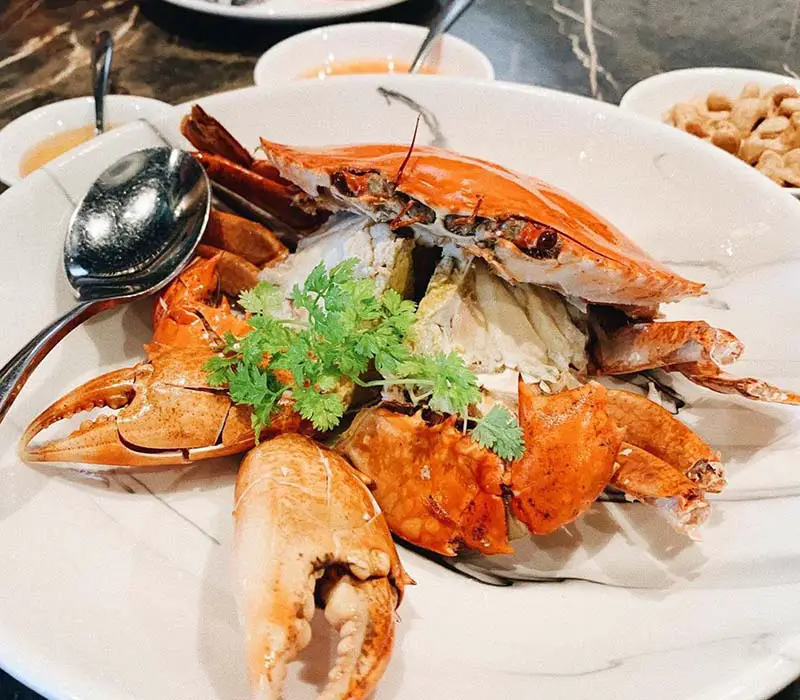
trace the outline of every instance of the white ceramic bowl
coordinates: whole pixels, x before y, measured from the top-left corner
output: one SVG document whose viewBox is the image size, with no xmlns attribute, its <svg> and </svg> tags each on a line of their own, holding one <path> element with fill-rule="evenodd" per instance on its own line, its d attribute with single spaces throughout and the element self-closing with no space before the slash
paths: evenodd
<svg viewBox="0 0 800 700">
<path fill-rule="evenodd" d="M 655 75 L 641 81 L 630 88 L 623 97 L 620 103 L 621 107 L 661 122 L 664 114 L 676 103 L 690 101 L 714 91 L 724 93 L 732 97 L 736 97 L 747 83 L 755 83 L 767 88 L 782 84 L 792 84 L 800 90 L 800 81 L 785 75 L 757 70 L 719 67 L 703 67 L 677 70 Z M 800 198 L 800 188 L 785 187 L 784 190 L 796 197 Z"/>
<path fill-rule="evenodd" d="M 301 79 L 310 72 L 317 72 L 333 62 L 343 64 L 360 61 L 396 62 L 399 66 L 410 64 L 428 30 L 422 27 L 397 23 L 363 22 L 320 27 L 293 36 L 277 44 L 261 56 L 255 67 L 254 80 L 257 86 L 272 87 Z M 494 70 L 488 58 L 474 46 L 454 36 L 446 34 L 433 49 L 426 63 L 443 75 L 471 77 L 490 80 L 494 78 Z"/>
<path fill-rule="evenodd" d="M 20 166 L 26 154 L 34 147 L 49 137 L 94 123 L 94 101 L 92 97 L 79 97 L 49 104 L 28 112 L 10 123 L 0 131 L 0 180 L 12 186 L 21 180 Z M 109 95 L 106 99 L 106 122 L 116 127 L 142 118 L 154 120 L 169 112 L 172 107 L 166 103 L 151 98 L 123 95 Z"/>
<path fill-rule="evenodd" d="M 641 81 L 630 88 L 621 99 L 620 106 L 644 116 L 661 121 L 664 113 L 676 103 L 689 101 L 713 91 L 722 92 L 733 97 L 739 94 L 744 86 L 749 83 L 755 83 L 768 88 L 782 83 L 793 84 L 800 90 L 800 81 L 785 75 L 755 70 L 719 67 L 704 67 L 676 70 L 652 76 Z"/>
</svg>

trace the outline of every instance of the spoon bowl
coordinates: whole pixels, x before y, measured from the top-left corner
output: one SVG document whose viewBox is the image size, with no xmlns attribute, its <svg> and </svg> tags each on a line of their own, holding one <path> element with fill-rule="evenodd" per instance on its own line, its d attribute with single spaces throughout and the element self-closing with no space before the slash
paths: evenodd
<svg viewBox="0 0 800 700">
<path fill-rule="evenodd" d="M 189 260 L 205 227 L 210 207 L 210 189 L 202 166 L 188 153 L 165 147 L 139 150 L 119 160 L 98 177 L 73 213 L 64 245 L 65 272 L 80 301 L 109 299 L 126 300 L 155 292 L 169 282 Z"/>
<path fill-rule="evenodd" d="M 191 258 L 207 223 L 211 202 L 211 191 L 208 179 L 201 165 L 188 153 L 167 147 L 158 147 L 141 150 L 125 156 L 101 174 L 81 201 L 71 218 L 64 248 L 65 272 L 79 303 L 39 333 L 0 370 L 0 422 L 4 418 L 31 373 L 51 349 L 73 329 L 101 310 L 156 292 L 173 279 Z"/>
</svg>

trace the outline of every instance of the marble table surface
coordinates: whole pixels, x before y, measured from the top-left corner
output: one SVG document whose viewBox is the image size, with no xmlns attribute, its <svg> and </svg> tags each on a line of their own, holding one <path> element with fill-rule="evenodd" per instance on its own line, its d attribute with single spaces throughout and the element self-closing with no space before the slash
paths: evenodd
<svg viewBox="0 0 800 700">
<path fill-rule="evenodd" d="M 651 74 L 678 68 L 707 65 L 752 67 L 800 78 L 800 0 L 523 0 L 479 0 L 453 28 L 453 33 L 479 46 L 492 59 L 498 79 L 537 84 L 616 102 L 630 85 Z M 117 50 L 111 88 L 116 92 L 151 96 L 176 104 L 205 94 L 252 84 L 252 70 L 258 56 L 274 43 L 307 27 L 295 24 L 246 24 L 191 13 L 156 0 L 0 0 L 0 126 L 40 104 L 90 93 L 89 46 L 95 31 L 102 28 L 114 32 Z M 411 0 L 399 6 L 358 18 L 424 24 L 438 9 L 436 0 Z M 35 700 L 40 697 L 0 671 L 0 700 Z M 800 700 L 800 681 L 777 696 L 774 700 Z"/>
</svg>

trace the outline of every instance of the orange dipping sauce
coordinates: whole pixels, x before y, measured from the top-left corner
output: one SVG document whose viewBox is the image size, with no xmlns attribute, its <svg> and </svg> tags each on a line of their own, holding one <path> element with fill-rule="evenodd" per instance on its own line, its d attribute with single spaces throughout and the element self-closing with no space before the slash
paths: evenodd
<svg viewBox="0 0 800 700">
<path fill-rule="evenodd" d="M 28 150 L 23 157 L 19 169 L 20 175 L 24 177 L 71 149 L 88 141 L 95 136 L 95 125 L 87 125 L 82 127 L 58 133 L 43 140 Z M 113 125 L 108 125 L 107 130 L 112 129 Z"/>
<path fill-rule="evenodd" d="M 300 77 L 306 79 L 324 79 L 330 76 L 356 74 L 372 74 L 407 73 L 410 68 L 410 63 L 385 59 L 363 59 L 350 61 L 331 61 L 315 69 L 305 71 Z M 423 66 L 419 72 L 423 74 L 438 74 L 438 68 L 431 66 Z"/>
</svg>

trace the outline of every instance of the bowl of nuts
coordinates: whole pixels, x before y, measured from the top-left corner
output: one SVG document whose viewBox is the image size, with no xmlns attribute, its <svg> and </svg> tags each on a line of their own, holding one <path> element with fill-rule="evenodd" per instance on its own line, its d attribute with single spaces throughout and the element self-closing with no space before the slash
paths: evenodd
<svg viewBox="0 0 800 700">
<path fill-rule="evenodd" d="M 648 78 L 633 86 L 623 97 L 620 106 L 644 116 L 669 124 L 724 150 L 754 167 L 796 197 L 800 197 L 800 81 L 783 75 L 753 70 L 726 68 L 696 68 L 668 72 Z"/>
</svg>

